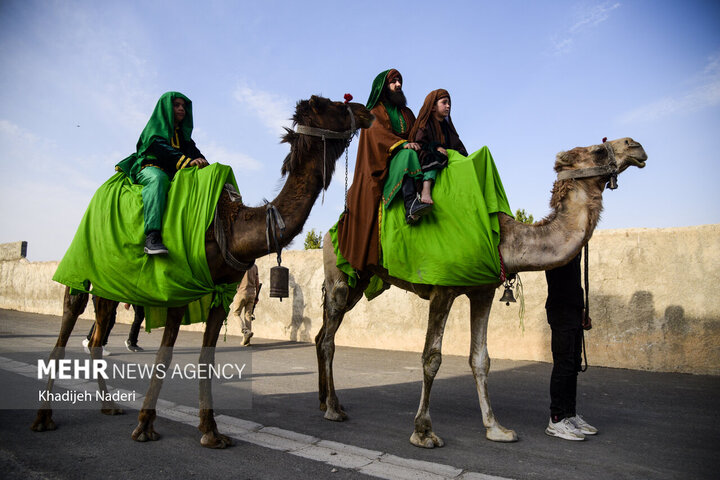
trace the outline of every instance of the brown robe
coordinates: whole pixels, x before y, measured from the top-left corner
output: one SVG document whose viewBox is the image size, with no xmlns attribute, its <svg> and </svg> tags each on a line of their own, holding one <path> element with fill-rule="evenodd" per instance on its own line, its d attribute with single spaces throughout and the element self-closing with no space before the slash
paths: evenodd
<svg viewBox="0 0 720 480">
<path fill-rule="evenodd" d="M 379 265 L 379 237 L 378 212 L 382 196 L 384 183 L 387 177 L 390 161 L 398 146 L 407 139 L 408 133 L 415 120 L 415 116 L 409 108 L 402 106 L 401 111 L 407 125 L 407 130 L 399 134 L 392 130 L 390 120 L 385 107 L 380 103 L 370 111 L 376 118 L 370 128 L 361 131 L 353 181 L 347 196 L 347 210 L 338 223 L 338 240 L 340 252 L 355 270 L 359 272 L 364 271 L 367 265 Z"/>
</svg>

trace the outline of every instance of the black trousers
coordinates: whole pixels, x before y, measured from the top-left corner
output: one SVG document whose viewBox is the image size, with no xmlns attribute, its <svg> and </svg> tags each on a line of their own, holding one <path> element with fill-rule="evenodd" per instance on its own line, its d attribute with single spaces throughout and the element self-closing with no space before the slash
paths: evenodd
<svg viewBox="0 0 720 480">
<path fill-rule="evenodd" d="M 131 326 L 128 338 L 131 345 L 137 345 L 140 327 L 145 317 L 144 308 L 145 307 L 133 305 L 134 313 L 134 320 Z M 109 338 L 110 333 L 116 321 L 116 311 L 113 311 L 109 325 L 102 342 L 102 346 L 106 346 Z M 94 322 L 87 336 L 87 340 L 91 340 L 95 328 L 95 324 Z M 93 296 L 93 302 L 96 303 L 96 297 Z"/>
<path fill-rule="evenodd" d="M 134 320 L 131 326 L 129 334 L 128 339 L 131 345 L 137 346 L 138 338 L 140 327 L 145 317 L 144 308 L 145 307 L 133 305 L 134 313 Z"/>
<path fill-rule="evenodd" d="M 551 400 L 550 411 L 552 419 L 576 416 L 577 375 L 581 368 L 582 342 L 583 338 L 582 319 L 582 309 L 574 308 L 551 308 L 546 311 L 552 334 L 551 345 L 553 360 L 553 367 L 550 384 L 550 394 Z"/>
</svg>

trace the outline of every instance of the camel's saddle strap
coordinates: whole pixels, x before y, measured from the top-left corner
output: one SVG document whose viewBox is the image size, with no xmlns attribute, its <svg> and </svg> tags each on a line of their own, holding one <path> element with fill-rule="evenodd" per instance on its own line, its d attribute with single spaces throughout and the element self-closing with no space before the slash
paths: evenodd
<svg viewBox="0 0 720 480">
<path fill-rule="evenodd" d="M 277 253 L 278 266 L 281 264 L 281 249 L 280 244 L 283 238 L 285 227 L 285 223 L 277 207 L 266 200 L 266 238 L 268 249 L 268 253 L 270 253 L 273 246 L 274 246 Z"/>
<path fill-rule="evenodd" d="M 213 224 L 215 237 L 220 249 L 223 258 L 228 265 L 234 269 L 241 272 L 245 272 L 251 268 L 255 262 L 244 262 L 239 260 L 228 250 L 224 226 L 222 220 L 218 214 L 218 210 L 216 207 Z M 234 203 L 242 201 L 240 195 L 235 189 L 233 185 L 226 183 L 223 190 L 229 195 L 230 201 Z"/>
</svg>

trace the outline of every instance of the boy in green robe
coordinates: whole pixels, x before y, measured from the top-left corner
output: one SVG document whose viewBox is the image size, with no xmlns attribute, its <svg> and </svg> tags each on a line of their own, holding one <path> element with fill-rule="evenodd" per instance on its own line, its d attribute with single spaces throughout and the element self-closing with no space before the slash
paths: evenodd
<svg viewBox="0 0 720 480">
<path fill-rule="evenodd" d="M 162 242 L 161 231 L 170 183 L 176 172 L 183 168 L 194 166 L 202 169 L 209 164 L 190 137 L 193 129 L 192 102 L 180 92 L 167 92 L 160 97 L 154 110 L 138 141 L 136 152 L 117 164 L 116 169 L 124 173 L 135 183 L 143 186 L 142 194 L 146 241 L 144 251 L 148 254 L 167 254 L 168 250 Z"/>
</svg>

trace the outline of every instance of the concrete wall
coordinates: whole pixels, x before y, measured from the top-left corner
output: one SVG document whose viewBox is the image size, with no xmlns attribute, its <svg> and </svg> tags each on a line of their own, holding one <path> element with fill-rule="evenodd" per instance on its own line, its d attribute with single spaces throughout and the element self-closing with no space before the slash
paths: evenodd
<svg viewBox="0 0 720 480">
<path fill-rule="evenodd" d="M 720 224 L 685 228 L 606 230 L 597 231 L 590 242 L 590 307 L 594 328 L 586 334 L 588 358 L 591 365 L 662 371 L 720 375 L 720 304 L 715 289 L 720 281 Z M 283 254 L 283 265 L 290 269 L 290 298 L 280 301 L 268 297 L 270 268 L 276 265 L 275 255 L 257 260 L 263 285 L 253 330 L 257 337 L 311 342 L 322 323 L 321 288 L 323 277 L 321 251 L 288 251 Z M 335 339 L 338 345 L 413 351 L 422 351 L 425 334 L 428 303 L 409 293 L 394 287 L 370 303 L 363 299 L 345 319 Z M 544 310 L 546 287 L 543 272 L 521 273 L 526 307 L 523 329 L 518 316 L 519 304 L 504 305 L 496 301 L 491 314 L 488 341 L 491 358 L 550 361 L 549 332 Z M 0 307 L 61 316 L 63 287 L 51 281 L 57 262 L 32 263 L 21 259 L 0 262 Z M 462 355 L 469 354 L 469 302 L 463 296 L 455 302 L 448 320 L 443 347 L 444 353 Z M 228 321 L 228 335 L 241 335 L 239 321 L 232 313 Z M 120 309 L 118 321 L 131 323 L 133 314 Z M 83 316 L 91 319 L 91 306 Z M 202 329 L 202 324 L 183 328 Z"/>
</svg>

